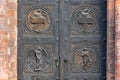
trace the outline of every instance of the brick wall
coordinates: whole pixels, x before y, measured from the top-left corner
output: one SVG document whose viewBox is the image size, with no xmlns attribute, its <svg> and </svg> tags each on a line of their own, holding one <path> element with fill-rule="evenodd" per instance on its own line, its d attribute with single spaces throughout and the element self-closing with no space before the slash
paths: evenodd
<svg viewBox="0 0 120 80">
<path fill-rule="evenodd" d="M 17 23 L 17 10 L 16 12 L 17 8 L 17 0 L 0 0 L 0 80 L 17 80 L 16 75 L 17 77 L 16 62 L 17 64 L 16 54 L 17 56 L 16 51 L 16 39 L 17 35 L 16 37 Z"/>
<path fill-rule="evenodd" d="M 16 47 L 17 43 L 16 44 L 17 30 L 17 0 L 0 0 L 0 80 L 17 80 L 17 51 Z M 120 80 L 120 36 L 119 38 L 120 34 L 120 0 L 107 0 L 107 66 L 107 80 Z"/>
<path fill-rule="evenodd" d="M 114 3 L 115 5 L 115 0 L 107 0 L 107 80 L 115 80 L 114 74 L 115 68 L 113 67 L 115 67 L 114 63 L 115 59 L 115 35 L 114 37 L 115 31 L 115 7 Z"/>
<path fill-rule="evenodd" d="M 120 0 L 115 0 L 115 80 L 120 80 Z"/>
</svg>

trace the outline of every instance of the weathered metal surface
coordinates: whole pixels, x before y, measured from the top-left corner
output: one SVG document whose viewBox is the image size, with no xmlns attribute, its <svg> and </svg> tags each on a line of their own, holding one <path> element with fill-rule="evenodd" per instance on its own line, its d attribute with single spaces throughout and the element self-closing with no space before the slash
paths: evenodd
<svg viewBox="0 0 120 80">
<path fill-rule="evenodd" d="M 98 0 L 19 0 L 18 11 L 18 79 L 21 80 L 105 80 L 105 70 L 106 44 L 106 22 L 104 21 L 106 18 L 106 7 L 104 1 Z"/>
<path fill-rule="evenodd" d="M 50 24 L 50 19 L 48 13 L 41 9 L 36 9 L 31 11 L 30 11 L 27 17 L 26 24 L 30 30 L 34 32 L 41 33 L 45 31 L 49 28 Z"/>
<path fill-rule="evenodd" d="M 56 38 L 59 37 L 58 28 L 58 22 L 55 22 L 56 19 L 58 19 L 58 10 L 59 8 L 56 2 L 56 0 L 47 1 L 47 2 L 44 0 L 19 0 L 18 11 L 18 17 L 19 21 L 18 26 L 18 80 L 56 80 L 57 76 L 59 79 L 59 67 L 58 63 L 59 63 L 58 42 L 56 42 Z M 56 62 L 56 58 L 58 59 Z"/>
</svg>

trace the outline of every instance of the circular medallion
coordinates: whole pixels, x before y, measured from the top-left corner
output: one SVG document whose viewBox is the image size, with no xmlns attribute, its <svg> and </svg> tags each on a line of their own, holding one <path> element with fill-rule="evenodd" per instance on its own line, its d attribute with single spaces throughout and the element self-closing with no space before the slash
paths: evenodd
<svg viewBox="0 0 120 80">
<path fill-rule="evenodd" d="M 46 47 L 40 46 L 34 46 L 36 47 L 32 47 L 29 52 L 28 52 L 26 56 L 27 56 L 26 63 L 27 66 L 26 66 L 29 70 L 30 71 L 34 72 L 35 70 L 35 72 L 38 71 L 43 71 L 47 69 L 49 67 L 51 59 L 49 48 L 48 50 Z"/>
<path fill-rule="evenodd" d="M 96 61 L 97 61 L 95 52 L 91 49 L 89 48 L 82 48 L 78 50 L 77 50 L 74 55 L 74 67 L 75 71 L 78 71 L 87 72 L 91 70 L 95 67 Z"/>
<path fill-rule="evenodd" d="M 94 12 L 95 11 L 93 11 L 90 9 L 86 8 L 82 8 L 82 9 L 77 10 L 76 14 L 74 15 L 74 19 L 73 24 L 76 30 L 80 32 L 91 32 L 95 30 L 97 25 L 97 18 Z"/>
<path fill-rule="evenodd" d="M 26 23 L 26 24 L 30 31 L 37 32 L 38 33 L 42 33 L 46 31 L 46 29 L 47 31 L 50 25 L 50 18 L 48 14 L 45 10 L 41 9 L 34 9 L 30 11 L 27 16 Z"/>
</svg>

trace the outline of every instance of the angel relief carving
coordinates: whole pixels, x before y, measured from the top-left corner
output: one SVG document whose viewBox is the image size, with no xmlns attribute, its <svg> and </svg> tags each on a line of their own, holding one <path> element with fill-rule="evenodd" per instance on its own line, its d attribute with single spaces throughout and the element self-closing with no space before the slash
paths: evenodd
<svg viewBox="0 0 120 80">
<path fill-rule="evenodd" d="M 74 57 L 74 62 L 75 66 L 73 67 L 77 70 L 74 71 L 85 71 L 86 72 L 91 70 L 95 64 L 96 62 L 96 57 L 93 51 L 87 48 L 83 48 L 83 49 L 78 50 Z"/>
<path fill-rule="evenodd" d="M 35 72 L 44 71 L 49 68 L 51 62 L 49 61 L 51 61 L 51 57 L 49 53 L 49 51 L 46 47 L 40 46 L 33 46 L 35 47 L 31 47 L 30 50 L 26 55 L 25 64 L 26 62 L 25 66 L 26 64 L 25 68 L 27 69 L 27 72 Z"/>
<path fill-rule="evenodd" d="M 34 70 L 36 71 L 40 71 L 47 67 L 49 63 L 49 61 L 47 59 L 48 55 L 47 57 L 47 52 L 43 49 L 40 47 L 37 48 L 33 50 L 34 52 L 34 54 L 36 62 L 36 66 Z"/>
</svg>

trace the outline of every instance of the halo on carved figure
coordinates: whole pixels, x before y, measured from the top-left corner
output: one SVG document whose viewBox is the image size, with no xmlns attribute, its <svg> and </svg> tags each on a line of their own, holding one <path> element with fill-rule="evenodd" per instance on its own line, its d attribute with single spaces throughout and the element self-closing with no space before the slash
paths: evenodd
<svg viewBox="0 0 120 80">
<path fill-rule="evenodd" d="M 75 52 L 75 53 L 73 57 L 73 63 L 74 63 L 72 71 L 75 72 L 88 72 L 92 70 L 95 66 L 97 61 L 96 53 L 91 49 L 89 48 L 84 47 L 79 49 Z"/>
<path fill-rule="evenodd" d="M 79 32 L 84 32 L 85 33 L 92 32 L 96 29 L 97 25 L 97 18 L 94 10 L 87 8 L 79 8 L 81 9 L 77 9 L 75 12 L 75 14 L 73 14 L 74 18 L 73 21 L 73 25 L 76 31 L 77 30 Z"/>
<path fill-rule="evenodd" d="M 36 72 L 43 71 L 47 69 L 48 69 L 48 68 L 51 63 L 50 60 L 51 62 L 51 58 L 50 51 L 47 47 L 41 46 L 35 46 L 31 47 L 29 52 L 28 52 L 26 56 L 27 56 L 27 58 L 25 62 L 25 63 L 27 66 L 25 67 L 29 70 L 28 71 L 32 72 Z"/>
<path fill-rule="evenodd" d="M 48 12 L 42 9 L 36 8 L 38 9 L 34 9 L 30 10 L 28 14 L 27 15 L 26 24 L 29 30 L 36 33 L 43 33 L 49 29 L 50 25 L 50 18 L 48 13 L 46 13 Z"/>
</svg>

